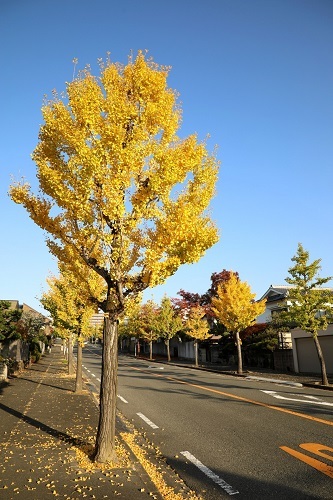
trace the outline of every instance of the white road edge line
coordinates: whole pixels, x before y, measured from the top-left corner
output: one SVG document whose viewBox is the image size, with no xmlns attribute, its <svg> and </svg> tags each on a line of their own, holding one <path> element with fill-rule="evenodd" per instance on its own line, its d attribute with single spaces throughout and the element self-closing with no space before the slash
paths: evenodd
<svg viewBox="0 0 333 500">
<path fill-rule="evenodd" d="M 208 477 L 221 487 L 224 491 L 225 490 L 228 495 L 234 495 L 239 493 L 239 491 L 234 489 L 233 487 L 224 480 L 217 475 L 197 459 L 191 453 L 187 451 L 182 451 L 184 452 L 179 452 L 189 460 L 198 468 Z"/>
<path fill-rule="evenodd" d="M 128 402 L 126 399 L 119 395 L 117 395 L 118 398 L 125 403 L 129 403 Z"/>
<path fill-rule="evenodd" d="M 141 413 L 137 413 L 137 415 L 145 421 L 148 425 L 154 429 L 158 429 L 159 427 L 151 421 L 144 415 Z"/>
</svg>

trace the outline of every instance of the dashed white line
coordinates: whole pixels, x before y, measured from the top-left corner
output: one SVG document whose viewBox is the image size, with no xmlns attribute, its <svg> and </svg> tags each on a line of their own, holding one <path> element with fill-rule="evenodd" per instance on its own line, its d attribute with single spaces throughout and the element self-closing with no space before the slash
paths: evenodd
<svg viewBox="0 0 333 500">
<path fill-rule="evenodd" d="M 191 453 L 187 451 L 184 451 L 180 453 L 189 460 L 198 468 L 208 477 L 221 487 L 224 491 L 225 490 L 228 495 L 234 495 L 239 493 L 239 491 L 234 489 L 233 487 L 224 480 L 217 475 L 197 459 Z"/>
<path fill-rule="evenodd" d="M 156 429 L 159 427 L 151 421 L 144 415 L 141 413 L 137 413 L 137 415 L 145 421 L 148 425 L 154 429 Z"/>
<path fill-rule="evenodd" d="M 119 395 L 117 395 L 119 399 L 125 403 L 129 403 L 128 402 L 126 399 Z"/>
</svg>

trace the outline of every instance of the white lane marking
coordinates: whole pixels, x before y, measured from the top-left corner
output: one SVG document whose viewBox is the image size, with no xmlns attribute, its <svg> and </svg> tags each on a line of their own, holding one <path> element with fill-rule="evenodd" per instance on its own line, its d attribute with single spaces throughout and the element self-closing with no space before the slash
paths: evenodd
<svg viewBox="0 0 333 500">
<path fill-rule="evenodd" d="M 187 458 L 189 460 L 207 476 L 217 484 L 230 495 L 234 495 L 239 493 L 239 491 L 234 489 L 233 487 L 203 464 L 197 459 L 191 453 L 187 451 L 184 451 L 180 453 Z"/>
<path fill-rule="evenodd" d="M 164 370 L 164 367 L 150 366 L 148 366 L 148 368 L 159 369 L 160 370 Z"/>
<path fill-rule="evenodd" d="M 252 380 L 257 381 L 261 381 L 273 383 L 280 385 L 287 386 L 303 387 L 303 384 L 295 382 L 286 381 L 286 380 L 273 379 L 269 379 L 265 377 L 249 376 L 245 377 L 244 380 L 250 381 Z"/>
<path fill-rule="evenodd" d="M 129 403 L 128 402 L 126 399 L 119 395 L 117 395 L 118 398 L 125 403 Z"/>
<path fill-rule="evenodd" d="M 137 413 L 137 415 L 141 418 L 150 426 L 154 429 L 160 428 L 158 426 L 149 420 L 146 416 L 141 413 Z"/>
<path fill-rule="evenodd" d="M 95 377 L 98 382 L 99 382 L 100 384 L 101 380 L 87 368 L 85 367 L 87 366 L 83 365 L 81 366 L 90 374 L 94 377 Z"/>
<path fill-rule="evenodd" d="M 326 406 L 333 406 L 333 403 L 329 403 L 324 401 L 322 401 L 318 398 L 317 397 L 300 394 L 290 394 L 295 396 L 299 397 L 298 398 L 291 398 L 283 396 L 274 391 L 261 390 L 261 392 L 263 392 L 272 396 L 278 399 L 288 400 L 291 401 L 307 403 Z M 300 396 L 302 399 L 298 399 Z M 305 399 L 303 399 L 307 398 L 309 399 Z"/>
</svg>

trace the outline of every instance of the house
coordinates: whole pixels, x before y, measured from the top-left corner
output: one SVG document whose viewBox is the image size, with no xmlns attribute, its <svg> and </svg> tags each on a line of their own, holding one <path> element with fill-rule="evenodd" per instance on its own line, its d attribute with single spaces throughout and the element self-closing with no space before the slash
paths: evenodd
<svg viewBox="0 0 333 500">
<path fill-rule="evenodd" d="M 288 292 L 293 285 L 271 285 L 268 289 L 264 294 L 259 300 L 260 301 L 266 299 L 266 308 L 264 312 L 256 318 L 256 323 L 269 323 L 272 319 L 275 314 L 285 308 L 287 304 L 287 300 Z M 290 332 L 281 332 L 279 335 L 279 348 L 284 349 L 291 349 L 292 345 Z"/>
<path fill-rule="evenodd" d="M 295 328 L 288 332 L 281 332 L 279 339 L 279 347 L 281 351 L 286 350 L 291 350 L 293 370 L 296 372 L 307 373 L 321 373 L 320 363 L 318 357 L 314 341 L 310 333 L 304 331 L 299 328 Z M 259 300 L 266 299 L 266 308 L 263 314 L 258 316 L 256 323 L 270 322 L 275 313 L 288 306 L 288 292 L 293 285 L 271 285 L 265 293 Z M 333 324 L 328 326 L 327 330 L 318 332 L 318 337 L 322 350 L 325 361 L 328 374 L 333 374 Z M 332 288 L 322 288 L 328 290 L 333 290 Z M 274 353 L 276 357 L 278 353 Z"/>
</svg>

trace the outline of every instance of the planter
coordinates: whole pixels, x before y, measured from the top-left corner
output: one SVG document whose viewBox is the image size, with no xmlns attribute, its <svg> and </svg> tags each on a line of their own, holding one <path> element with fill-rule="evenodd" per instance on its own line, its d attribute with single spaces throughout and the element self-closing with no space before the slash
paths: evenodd
<svg viewBox="0 0 333 500">
<path fill-rule="evenodd" d="M 8 373 L 8 368 L 5 362 L 0 362 L 0 381 L 3 381 L 7 379 Z"/>
</svg>

